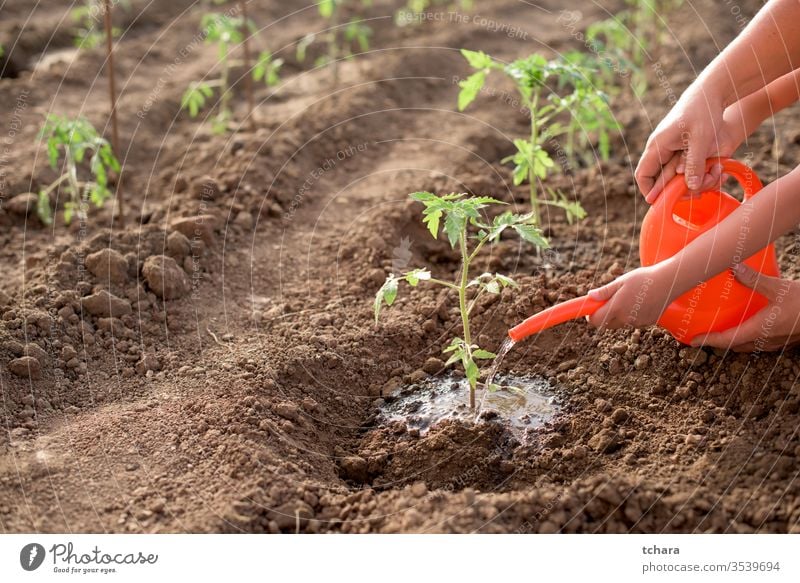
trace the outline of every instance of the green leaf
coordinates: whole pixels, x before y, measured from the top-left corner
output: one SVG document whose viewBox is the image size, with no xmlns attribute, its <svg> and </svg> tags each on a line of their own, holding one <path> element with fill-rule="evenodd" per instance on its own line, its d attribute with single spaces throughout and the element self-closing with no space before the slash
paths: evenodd
<svg viewBox="0 0 800 583">
<path fill-rule="evenodd" d="M 336 7 L 336 0 L 321 0 L 318 5 L 318 9 L 320 14 L 323 18 L 329 19 L 331 18 Z"/>
<path fill-rule="evenodd" d="M 478 359 L 486 360 L 488 359 L 492 359 L 496 358 L 496 354 L 486 350 L 482 349 L 478 349 L 473 352 L 473 358 Z"/>
<path fill-rule="evenodd" d="M 458 95 L 458 110 L 463 111 L 477 96 L 485 83 L 486 77 L 486 73 L 483 71 L 479 71 L 460 81 L 459 83 L 460 91 Z"/>
<path fill-rule="evenodd" d="M 474 51 L 466 49 L 461 49 L 461 53 L 471 66 L 476 69 L 487 69 L 493 66 L 494 62 L 493 59 L 482 51 Z"/>
<path fill-rule="evenodd" d="M 383 289 L 383 298 L 387 305 L 390 306 L 394 303 L 398 293 L 398 281 L 394 277 L 390 277 L 386 282 Z"/>
<path fill-rule="evenodd" d="M 511 278 L 507 276 L 500 274 L 495 274 L 496 280 L 504 287 L 518 287 L 518 284 Z"/>
<path fill-rule="evenodd" d="M 446 216 L 444 228 L 452 248 L 454 248 L 462 235 L 466 230 L 466 217 L 456 212 L 450 211 Z"/>
<path fill-rule="evenodd" d="M 522 239 L 536 245 L 537 247 L 546 249 L 550 247 L 550 245 L 546 238 L 542 235 L 541 231 L 537 226 L 526 224 L 520 224 L 513 227 Z"/>
<path fill-rule="evenodd" d="M 37 206 L 37 215 L 43 224 L 50 226 L 53 222 L 52 210 L 50 205 L 50 201 L 48 195 L 44 191 L 40 191 L 38 195 Z"/>
<path fill-rule="evenodd" d="M 477 385 L 477 381 L 479 376 L 479 369 L 477 365 L 472 358 L 466 358 L 464 363 L 465 373 L 471 387 L 473 388 Z"/>
<path fill-rule="evenodd" d="M 425 280 L 430 280 L 431 276 L 430 271 L 422 269 L 416 269 L 412 271 L 407 273 L 406 273 L 404 277 L 411 287 L 416 287 L 420 281 Z"/>
</svg>

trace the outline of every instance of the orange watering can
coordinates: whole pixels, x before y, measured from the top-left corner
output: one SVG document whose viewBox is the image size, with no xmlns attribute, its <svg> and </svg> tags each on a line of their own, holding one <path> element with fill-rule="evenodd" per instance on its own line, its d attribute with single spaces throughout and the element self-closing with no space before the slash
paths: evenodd
<svg viewBox="0 0 800 583">
<path fill-rule="evenodd" d="M 701 234 L 717 225 L 739 206 L 740 202 L 728 194 L 717 190 L 706 191 L 695 197 L 684 197 L 688 192 L 683 175 L 678 175 L 671 180 L 644 218 L 640 235 L 640 258 L 642 266 L 649 266 L 673 256 Z M 730 270 L 726 270 L 685 293 L 669 305 L 659 318 L 658 324 L 670 332 L 678 341 L 687 344 L 697 335 L 725 330 L 740 324 L 765 307 L 768 302 L 765 297 L 736 281 Z M 575 318 L 591 315 L 606 302 L 583 296 L 554 306 L 527 319 L 509 331 L 509 337 L 516 342 L 548 328 Z M 752 169 L 734 160 L 723 158 L 714 158 L 707 161 L 707 168 L 719 163 L 723 166 L 723 173 L 734 177 L 743 188 L 745 201 L 762 189 L 762 184 Z M 774 247 L 771 244 L 742 262 L 765 275 L 778 276 L 779 272 Z"/>
</svg>

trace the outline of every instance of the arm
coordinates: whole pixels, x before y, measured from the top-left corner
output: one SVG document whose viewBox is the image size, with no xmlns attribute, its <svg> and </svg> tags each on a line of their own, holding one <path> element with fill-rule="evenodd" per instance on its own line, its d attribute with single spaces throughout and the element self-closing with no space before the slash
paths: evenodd
<svg viewBox="0 0 800 583">
<path fill-rule="evenodd" d="M 662 170 L 671 177 L 676 171 L 681 155 L 685 155 L 684 165 L 688 187 L 692 192 L 711 187 L 719 178 L 719 169 L 706 176 L 704 163 L 708 157 L 721 154 L 720 135 L 726 107 L 763 88 L 775 80 L 793 71 L 800 66 L 800 3 L 796 0 L 771 0 L 736 39 L 709 65 L 684 93 L 678 102 L 650 136 L 636 171 L 636 181 L 648 202 L 653 202 L 669 178 L 661 178 Z"/>
<path fill-rule="evenodd" d="M 745 202 L 716 227 L 704 233 L 671 258 L 652 266 L 639 268 L 598 289 L 588 292 L 591 298 L 608 302 L 588 320 L 595 326 L 607 328 L 621 327 L 626 325 L 645 326 L 655 323 L 665 308 L 678 297 L 693 287 L 752 255 L 800 222 L 800 167 L 764 188 L 758 195 Z"/>
<path fill-rule="evenodd" d="M 800 167 L 770 184 L 750 200 L 744 202 L 723 221 L 714 228 L 704 233 L 667 261 L 666 269 L 673 283 L 670 302 L 700 283 L 749 257 L 797 225 L 800 220 Z"/>
<path fill-rule="evenodd" d="M 724 124 L 730 131 L 732 140 L 736 145 L 731 152 L 724 154 L 729 155 L 766 120 L 800 99 L 800 68 L 777 79 L 765 87 L 745 97 L 726 109 L 724 115 Z"/>
</svg>

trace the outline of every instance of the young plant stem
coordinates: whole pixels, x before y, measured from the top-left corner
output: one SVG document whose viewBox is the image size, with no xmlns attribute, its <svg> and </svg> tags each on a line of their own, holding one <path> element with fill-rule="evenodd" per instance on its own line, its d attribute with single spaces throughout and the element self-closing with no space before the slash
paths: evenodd
<svg viewBox="0 0 800 583">
<path fill-rule="evenodd" d="M 104 0 L 104 25 L 106 38 L 107 52 L 107 72 L 109 81 L 110 112 L 112 127 L 112 147 L 115 154 L 119 155 L 119 146 L 117 112 L 117 100 L 115 80 L 115 72 L 113 56 L 113 32 L 111 16 L 111 0 Z M 122 181 L 123 175 L 122 169 L 120 169 L 115 190 L 117 203 L 119 223 L 123 227 L 125 222 L 124 213 Z"/>
<path fill-rule="evenodd" d="M 330 38 L 328 48 L 328 57 L 332 68 L 333 82 L 334 85 L 338 85 L 339 79 L 338 57 L 337 36 L 338 32 L 337 29 L 339 22 L 339 9 L 338 2 L 334 2 L 331 17 L 331 27 Z"/>
<path fill-rule="evenodd" d="M 228 46 L 225 44 L 221 70 L 219 82 L 221 95 L 220 100 L 220 110 L 217 116 L 218 120 L 226 124 L 229 116 L 229 101 L 231 97 L 228 84 L 229 72 Z"/>
<path fill-rule="evenodd" d="M 540 223 L 540 217 L 538 196 L 537 189 L 537 178 L 534 169 L 534 160 L 531 159 L 528 165 L 529 177 L 530 198 L 533 223 L 538 226 Z M 538 105 L 538 92 L 536 92 L 529 106 L 531 123 L 531 147 L 534 148 L 538 143 L 538 131 L 536 115 L 536 109 Z M 532 148 L 532 155 L 535 155 L 535 153 Z"/>
<path fill-rule="evenodd" d="M 459 240 L 462 259 L 462 270 L 459 288 L 459 308 L 462 322 L 465 346 L 468 361 L 472 361 L 471 338 L 469 323 L 469 314 L 466 301 L 466 295 L 470 262 L 472 255 L 468 254 L 466 245 L 465 234 L 461 233 Z M 475 388 L 471 382 L 469 382 L 469 399 L 470 409 L 475 410 Z"/>
<path fill-rule="evenodd" d="M 255 128 L 255 122 L 253 116 L 255 107 L 253 85 L 251 64 L 250 31 L 248 24 L 247 0 L 239 0 L 238 4 L 243 17 L 243 44 L 245 77 L 245 89 L 248 106 L 248 122 L 251 130 Z"/>
<path fill-rule="evenodd" d="M 73 202 L 77 202 L 77 212 L 79 219 L 84 220 L 84 210 L 82 206 L 83 198 L 81 195 L 81 186 L 77 176 L 77 167 L 74 161 L 70 148 L 67 146 L 65 149 L 65 164 L 67 168 L 67 172 L 68 180 L 71 191 Z"/>
<path fill-rule="evenodd" d="M 48 195 L 65 181 L 70 179 L 70 173 L 65 173 L 41 191 L 46 195 Z"/>
</svg>

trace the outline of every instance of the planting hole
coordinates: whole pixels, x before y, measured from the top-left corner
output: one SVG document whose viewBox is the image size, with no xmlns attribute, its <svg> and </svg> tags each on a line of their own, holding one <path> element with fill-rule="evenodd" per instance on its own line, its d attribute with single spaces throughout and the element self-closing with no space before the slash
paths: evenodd
<svg viewBox="0 0 800 583">
<path fill-rule="evenodd" d="M 439 379 L 431 379 L 418 384 L 402 387 L 387 399 L 381 414 L 381 422 L 386 423 L 401 421 L 410 429 L 417 429 L 422 435 L 442 420 L 451 419 L 471 423 L 478 417 L 482 420 L 503 423 L 519 440 L 524 439 L 529 431 L 542 427 L 561 410 L 556 400 L 556 391 L 548 381 L 539 377 L 498 376 L 498 382 L 503 385 L 517 387 L 515 391 L 505 389 L 491 392 L 479 388 L 476 394 L 477 409 L 471 410 L 468 405 L 469 386 L 467 380 L 450 375 Z"/>
</svg>

